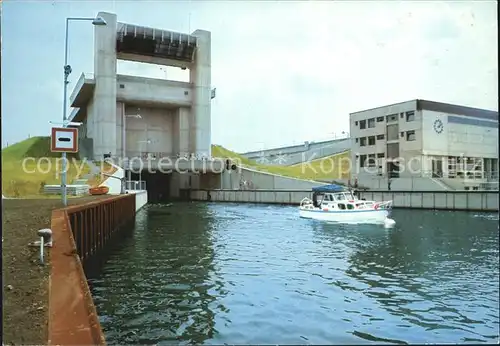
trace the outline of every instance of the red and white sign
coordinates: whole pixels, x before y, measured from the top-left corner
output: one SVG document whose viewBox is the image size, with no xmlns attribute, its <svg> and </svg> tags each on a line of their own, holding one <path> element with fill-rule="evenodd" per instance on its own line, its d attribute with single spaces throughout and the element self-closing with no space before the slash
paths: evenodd
<svg viewBox="0 0 500 346">
<path fill-rule="evenodd" d="M 51 139 L 51 152 L 59 152 L 78 153 L 78 128 L 52 128 Z"/>
</svg>

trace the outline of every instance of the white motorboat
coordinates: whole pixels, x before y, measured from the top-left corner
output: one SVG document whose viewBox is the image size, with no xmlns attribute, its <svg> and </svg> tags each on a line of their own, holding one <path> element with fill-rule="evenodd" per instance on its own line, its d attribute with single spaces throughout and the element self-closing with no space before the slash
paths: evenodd
<svg viewBox="0 0 500 346">
<path fill-rule="evenodd" d="M 313 188 L 313 200 L 306 197 L 300 202 L 299 213 L 300 217 L 305 218 L 344 223 L 361 223 L 382 224 L 387 227 L 391 227 L 395 225 L 395 221 L 389 218 L 392 207 L 392 201 L 385 201 L 381 202 L 361 200 L 356 197 L 351 191 L 347 191 L 341 186 L 332 184 Z"/>
</svg>

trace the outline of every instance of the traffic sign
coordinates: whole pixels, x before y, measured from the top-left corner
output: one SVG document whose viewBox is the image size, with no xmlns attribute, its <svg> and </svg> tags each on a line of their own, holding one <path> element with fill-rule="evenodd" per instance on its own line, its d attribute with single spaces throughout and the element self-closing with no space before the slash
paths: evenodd
<svg viewBox="0 0 500 346">
<path fill-rule="evenodd" d="M 51 141 L 51 152 L 57 152 L 78 153 L 78 128 L 52 128 Z"/>
</svg>

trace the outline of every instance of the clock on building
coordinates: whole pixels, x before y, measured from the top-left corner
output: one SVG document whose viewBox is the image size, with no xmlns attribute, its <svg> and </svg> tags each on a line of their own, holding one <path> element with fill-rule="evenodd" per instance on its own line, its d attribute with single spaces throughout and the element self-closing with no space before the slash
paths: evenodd
<svg viewBox="0 0 500 346">
<path fill-rule="evenodd" d="M 443 131 L 444 127 L 443 123 L 440 119 L 436 119 L 434 122 L 433 127 L 436 133 L 440 134 Z"/>
</svg>

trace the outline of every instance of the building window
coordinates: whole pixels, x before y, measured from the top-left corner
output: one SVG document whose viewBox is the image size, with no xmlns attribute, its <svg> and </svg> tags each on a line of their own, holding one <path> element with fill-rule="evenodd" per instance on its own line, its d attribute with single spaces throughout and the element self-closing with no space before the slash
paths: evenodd
<svg viewBox="0 0 500 346">
<path fill-rule="evenodd" d="M 377 117 L 376 121 L 379 122 L 383 122 L 384 121 L 384 117 Z"/>
<path fill-rule="evenodd" d="M 374 128 L 375 126 L 375 118 L 370 118 L 372 119 L 368 119 L 368 128 Z"/>
<path fill-rule="evenodd" d="M 377 135 L 376 138 L 378 140 L 384 140 L 385 137 L 384 134 L 379 134 L 381 135 Z"/>
<path fill-rule="evenodd" d="M 394 158 L 399 157 L 399 143 L 390 143 L 392 144 L 387 144 L 387 157 L 390 158 Z"/>
<path fill-rule="evenodd" d="M 404 113 L 400 113 L 400 118 L 403 118 L 404 117 Z"/>
<path fill-rule="evenodd" d="M 378 153 L 377 156 L 377 158 L 384 158 L 385 157 L 385 153 Z"/>
<path fill-rule="evenodd" d="M 358 126 L 358 121 L 355 121 L 355 126 Z"/>
<path fill-rule="evenodd" d="M 359 122 L 360 124 L 360 129 L 365 129 L 366 127 L 366 120 L 363 120 Z"/>
<path fill-rule="evenodd" d="M 399 139 L 398 135 L 399 129 L 398 124 L 394 124 L 390 125 L 387 125 L 387 140 L 397 140 Z"/>
<path fill-rule="evenodd" d="M 397 121 L 397 114 L 391 114 L 393 115 L 389 115 L 385 118 L 387 118 L 387 122 L 392 122 Z"/>
<path fill-rule="evenodd" d="M 371 136 L 369 137 L 368 138 L 368 145 L 375 145 L 375 136 Z"/>
<path fill-rule="evenodd" d="M 360 167 L 365 167 L 367 156 L 365 155 L 360 155 Z"/>
<path fill-rule="evenodd" d="M 406 112 L 406 121 L 409 122 L 416 120 L 415 119 L 415 112 L 413 111 L 408 111 L 410 112 Z"/>
<path fill-rule="evenodd" d="M 400 135 L 402 137 L 404 137 L 404 132 L 401 132 Z"/>
<path fill-rule="evenodd" d="M 407 131 L 406 134 L 406 140 L 409 141 L 414 141 L 416 140 L 415 131 L 413 130 L 411 131 Z"/>
<path fill-rule="evenodd" d="M 366 146 L 366 137 L 361 137 L 360 140 L 360 146 Z"/>
<path fill-rule="evenodd" d="M 359 141 L 358 137 L 357 139 L 356 137 L 355 142 L 358 143 Z"/>
</svg>

